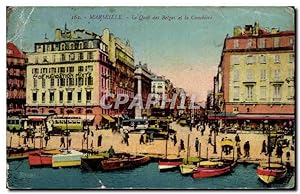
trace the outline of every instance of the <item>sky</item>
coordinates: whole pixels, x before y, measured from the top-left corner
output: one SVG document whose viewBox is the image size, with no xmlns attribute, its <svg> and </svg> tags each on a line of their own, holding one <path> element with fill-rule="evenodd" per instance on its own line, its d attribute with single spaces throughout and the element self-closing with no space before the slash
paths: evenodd
<svg viewBox="0 0 300 194">
<path fill-rule="evenodd" d="M 253 24 L 258 20 L 261 27 L 276 27 L 282 30 L 294 30 L 294 9 L 285 7 L 72 7 L 12 7 L 8 13 L 7 20 L 7 40 L 15 43 L 18 47 L 26 52 L 32 52 L 34 47 L 34 42 L 43 42 L 46 33 L 50 40 L 54 40 L 54 32 L 56 28 L 64 28 L 66 23 L 69 30 L 84 29 L 101 35 L 104 28 L 109 28 L 112 33 L 124 41 L 129 41 L 134 53 L 135 63 L 141 62 L 146 63 L 151 70 L 156 73 L 164 76 L 172 81 L 175 87 L 182 87 L 190 94 L 197 95 L 197 101 L 205 101 L 207 96 L 207 92 L 213 88 L 213 76 L 216 75 L 217 67 L 220 62 L 220 58 L 224 39 L 227 35 L 232 36 L 234 26 L 243 26 L 247 24 Z M 120 19 L 90 19 L 90 15 L 120 15 Z M 78 16 L 82 19 L 72 19 L 72 16 Z"/>
</svg>

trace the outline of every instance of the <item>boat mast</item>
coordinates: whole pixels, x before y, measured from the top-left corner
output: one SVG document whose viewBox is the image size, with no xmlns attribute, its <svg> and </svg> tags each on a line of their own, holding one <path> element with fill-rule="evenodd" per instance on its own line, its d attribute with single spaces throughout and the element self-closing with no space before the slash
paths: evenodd
<svg viewBox="0 0 300 194">
<path fill-rule="evenodd" d="M 66 135 L 67 135 L 67 140 L 66 140 L 66 143 L 67 143 L 67 153 L 69 151 L 69 147 L 68 144 L 70 143 L 68 142 L 68 136 L 69 136 L 69 133 L 68 133 L 68 112 L 67 112 L 67 117 L 66 117 Z M 68 110 L 67 110 L 68 111 Z"/>
<path fill-rule="evenodd" d="M 87 159 L 88 157 L 88 145 L 89 131 L 89 127 L 87 121 L 87 97 L 86 99 L 86 117 L 85 121 L 87 132 L 87 149 L 86 151 L 87 155 Z"/>
<path fill-rule="evenodd" d="M 270 128 L 269 126 L 268 133 L 268 168 L 270 168 L 270 164 L 271 152 L 271 143 L 270 132 Z"/>
<path fill-rule="evenodd" d="M 190 152 L 189 154 L 190 148 L 190 134 L 188 134 L 187 148 L 187 158 L 186 162 L 188 165 L 188 160 L 189 156 Z"/>
<path fill-rule="evenodd" d="M 167 121 L 167 134 L 165 148 L 165 157 L 167 160 L 167 149 L 168 143 L 169 129 L 169 124 Z"/>
</svg>

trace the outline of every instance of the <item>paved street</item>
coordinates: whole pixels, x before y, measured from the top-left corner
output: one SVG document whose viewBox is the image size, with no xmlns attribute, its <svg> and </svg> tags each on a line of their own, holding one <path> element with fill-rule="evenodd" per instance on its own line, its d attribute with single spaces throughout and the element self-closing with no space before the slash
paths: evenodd
<svg viewBox="0 0 300 194">
<path fill-rule="evenodd" d="M 129 134 L 129 146 L 122 143 L 122 138 L 120 133 L 112 133 L 111 130 L 93 130 L 94 136 L 89 138 L 89 144 L 93 143 L 94 150 L 105 151 L 112 145 L 117 152 L 125 152 L 133 154 L 146 153 L 156 155 L 164 155 L 166 142 L 165 140 L 156 140 L 150 144 L 139 144 L 140 134 Z M 188 127 L 183 127 L 172 122 L 171 127 L 177 131 L 177 143 L 175 147 L 173 141 L 169 140 L 168 143 L 168 156 L 176 156 L 178 153 L 178 147 L 181 138 L 184 141 L 185 149 L 186 150 L 187 146 L 188 133 L 190 133 L 190 156 L 198 156 L 194 146 L 195 138 L 198 137 L 201 143 L 201 157 L 203 158 L 210 157 L 215 158 L 221 156 L 221 150 L 220 141 L 224 136 L 234 140 L 235 134 L 226 134 L 220 133 L 217 137 L 217 154 L 213 154 L 213 146 L 208 144 L 209 130 L 207 126 L 203 136 L 194 127 L 191 133 Z M 259 159 L 267 161 L 267 156 L 260 154 L 263 140 L 267 140 L 267 135 L 243 133 L 239 132 L 239 134 L 241 141 L 241 150 L 244 155 L 243 146 L 246 141 L 250 141 L 250 158 L 246 161 Z M 72 140 L 71 149 L 82 149 L 82 144 L 83 134 L 82 132 L 71 133 Z M 51 136 L 46 149 L 58 149 L 60 145 L 60 136 Z M 12 137 L 12 147 L 17 147 L 19 139 L 17 135 L 8 134 L 7 135 L 7 146 L 10 142 L 10 137 Z M 288 148 L 284 148 L 283 161 L 286 161 L 286 152 L 289 150 L 291 154 L 290 161 L 293 165 L 294 161 L 294 151 L 292 151 Z M 102 145 L 97 148 L 97 138 L 101 133 L 103 137 Z M 186 157 L 187 151 L 180 151 L 180 157 Z M 38 137 L 35 143 L 37 148 L 40 146 L 40 140 Z M 280 159 L 275 157 L 275 151 L 274 149 L 272 160 L 280 161 Z M 232 157 L 232 153 L 227 156 L 223 153 L 222 156 L 228 158 Z M 30 139 L 29 146 L 33 148 L 33 144 Z M 291 136 L 284 136 L 289 139 L 291 143 Z M 20 140 L 22 146 L 23 141 L 22 137 Z M 212 137 L 212 143 L 214 143 L 213 135 Z M 86 142 L 83 145 L 86 149 Z M 235 158 L 237 158 L 235 150 Z"/>
</svg>

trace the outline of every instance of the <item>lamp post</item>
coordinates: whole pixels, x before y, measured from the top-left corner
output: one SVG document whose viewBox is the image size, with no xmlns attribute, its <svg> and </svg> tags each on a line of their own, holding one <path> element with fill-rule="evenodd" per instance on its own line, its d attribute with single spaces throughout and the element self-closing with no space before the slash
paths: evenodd
<svg viewBox="0 0 300 194">
<path fill-rule="evenodd" d="M 213 125 L 214 139 L 214 148 L 213 153 L 216 154 L 217 154 L 216 145 L 216 126 L 217 128 L 216 121 L 217 123 L 216 114 L 216 110 L 214 111 L 215 115 L 215 123 Z"/>
</svg>

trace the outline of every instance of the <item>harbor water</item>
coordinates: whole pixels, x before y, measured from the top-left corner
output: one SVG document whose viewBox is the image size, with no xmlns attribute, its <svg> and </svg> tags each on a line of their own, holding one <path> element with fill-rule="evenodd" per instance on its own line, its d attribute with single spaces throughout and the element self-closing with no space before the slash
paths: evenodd
<svg viewBox="0 0 300 194">
<path fill-rule="evenodd" d="M 233 172 L 230 174 L 218 177 L 202 179 L 194 179 L 190 176 L 182 176 L 179 171 L 159 172 L 157 163 L 153 162 L 141 167 L 135 169 L 109 172 L 85 172 L 78 168 L 61 168 L 57 169 L 47 168 L 30 168 L 27 160 L 23 160 L 21 161 L 13 161 L 8 163 L 9 168 L 7 172 L 8 176 L 7 183 L 9 188 L 14 189 L 130 189 L 128 188 L 137 189 L 239 189 L 256 189 L 289 188 L 294 187 L 289 184 L 293 173 L 289 172 L 286 178 L 279 183 L 275 183 L 270 186 L 262 183 L 258 178 L 256 174 L 256 164 L 244 165 L 240 164 L 235 167 Z"/>
</svg>

